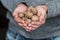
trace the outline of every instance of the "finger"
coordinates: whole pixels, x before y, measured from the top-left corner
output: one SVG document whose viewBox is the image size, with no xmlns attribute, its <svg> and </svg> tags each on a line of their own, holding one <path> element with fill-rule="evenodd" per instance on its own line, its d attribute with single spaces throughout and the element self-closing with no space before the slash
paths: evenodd
<svg viewBox="0 0 60 40">
<path fill-rule="evenodd" d="M 36 25 L 32 25 L 32 28 L 38 28 L 40 26 Z"/>
<path fill-rule="evenodd" d="M 41 15 L 39 19 L 40 22 L 44 19 L 46 18 L 46 14 L 42 13 L 41 14 Z"/>
<path fill-rule="evenodd" d="M 31 27 L 32 24 L 30 22 L 27 26 Z"/>
<path fill-rule="evenodd" d="M 18 6 L 13 12 L 13 16 L 19 15 L 17 14 L 20 13 L 20 10 Z"/>
<path fill-rule="evenodd" d="M 34 30 L 32 28 L 34 28 L 35 30 L 36 26 L 35 24 L 31 24 L 31 23 L 27 25 L 30 27 L 32 27 L 28 30 Z"/>
<path fill-rule="evenodd" d="M 24 27 L 22 23 L 18 23 L 18 25 Z"/>
<path fill-rule="evenodd" d="M 14 16 L 14 17 L 18 15 L 18 14 L 15 10 L 12 15 Z"/>
<path fill-rule="evenodd" d="M 32 28 L 35 28 L 35 25 L 32 25 L 31 23 L 28 24 L 28 26 L 26 26 L 28 31 L 32 31 L 33 29 Z M 33 27 L 34 26 L 34 27 Z"/>
<path fill-rule="evenodd" d="M 27 25 L 25 22 L 23 26 L 26 27 Z"/>
<path fill-rule="evenodd" d="M 26 24 L 24 27 L 24 24 L 20 23 L 17 24 L 26 30 Z"/>
<path fill-rule="evenodd" d="M 34 29 L 38 28 L 38 25 L 33 24 L 29 24 L 28 26 L 34 28 Z M 33 30 L 32 28 L 31 30 Z"/>
<path fill-rule="evenodd" d="M 31 31 L 32 27 L 28 26 L 26 26 L 26 31 Z"/>
<path fill-rule="evenodd" d="M 37 25 L 37 22 L 31 22 L 32 25 Z"/>
<path fill-rule="evenodd" d="M 22 26 L 26 27 L 28 25 L 24 23 L 19 23 L 23 25 Z"/>
<path fill-rule="evenodd" d="M 31 30 L 35 30 L 40 26 L 33 26 L 35 27 L 32 26 Z"/>
<path fill-rule="evenodd" d="M 41 13 L 39 12 L 36 14 L 39 16 L 41 16 Z"/>
<path fill-rule="evenodd" d="M 39 26 L 32 26 L 32 29 L 30 30 L 35 30 L 39 27 L 45 23 L 45 21 L 42 21 Z"/>
<path fill-rule="evenodd" d="M 16 22 L 24 23 L 24 20 L 23 20 L 19 18 L 14 18 Z"/>
<path fill-rule="evenodd" d="M 30 31 L 31 29 L 32 28 L 25 23 L 24 24 L 20 23 L 21 27 L 22 25 L 23 27 L 26 31 Z"/>
<path fill-rule="evenodd" d="M 30 22 L 28 25 L 29 29 L 30 32 L 32 29 L 32 24 Z"/>
<path fill-rule="evenodd" d="M 41 21 L 36 21 L 38 22 L 33 22 L 30 24 L 35 25 L 39 26 L 40 22 Z"/>
</svg>

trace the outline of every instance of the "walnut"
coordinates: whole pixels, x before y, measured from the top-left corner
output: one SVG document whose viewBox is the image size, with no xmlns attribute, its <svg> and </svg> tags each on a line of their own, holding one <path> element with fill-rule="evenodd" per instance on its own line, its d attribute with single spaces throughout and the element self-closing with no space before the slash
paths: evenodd
<svg viewBox="0 0 60 40">
<path fill-rule="evenodd" d="M 33 15 L 35 16 L 32 16 L 31 20 L 32 18 L 32 21 L 38 21 L 39 19 L 37 15 Z"/>
<path fill-rule="evenodd" d="M 35 7 L 31 6 L 32 7 L 29 7 L 28 11 L 34 13 L 32 14 L 37 14 L 37 11 Z"/>
<path fill-rule="evenodd" d="M 31 19 L 27 19 L 26 21 L 27 25 L 29 23 L 31 23 Z"/>
<path fill-rule="evenodd" d="M 31 6 L 32 7 L 29 7 L 27 11 L 19 14 L 19 17 L 23 20 L 24 20 L 26 24 L 28 24 L 34 21 L 35 22 L 39 20 L 37 13 L 37 9 L 36 11 L 35 7 Z"/>
<path fill-rule="evenodd" d="M 33 15 L 33 13 L 29 12 L 27 12 L 26 17 L 31 18 Z"/>
<path fill-rule="evenodd" d="M 24 15 L 24 13 L 19 13 L 19 15 L 18 13 L 19 17 L 23 17 Z"/>
<path fill-rule="evenodd" d="M 24 21 L 28 19 L 27 17 L 22 17 L 22 21 L 23 19 Z"/>
</svg>

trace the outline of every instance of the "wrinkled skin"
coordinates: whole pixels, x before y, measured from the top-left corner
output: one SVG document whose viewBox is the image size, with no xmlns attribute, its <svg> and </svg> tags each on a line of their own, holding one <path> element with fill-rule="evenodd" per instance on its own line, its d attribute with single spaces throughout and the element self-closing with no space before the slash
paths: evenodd
<svg viewBox="0 0 60 40">
<path fill-rule="evenodd" d="M 36 7 L 37 13 L 37 14 L 39 17 L 39 21 L 38 22 L 34 22 L 30 23 L 27 27 L 27 25 L 23 19 L 22 21 L 18 15 L 18 13 L 25 12 L 28 10 L 28 7 L 23 4 L 19 4 L 15 9 L 13 13 L 14 20 L 18 23 L 19 26 L 23 26 L 21 27 L 23 28 L 27 31 L 32 31 L 44 24 L 46 19 L 46 11 L 42 6 L 38 6 Z"/>
</svg>

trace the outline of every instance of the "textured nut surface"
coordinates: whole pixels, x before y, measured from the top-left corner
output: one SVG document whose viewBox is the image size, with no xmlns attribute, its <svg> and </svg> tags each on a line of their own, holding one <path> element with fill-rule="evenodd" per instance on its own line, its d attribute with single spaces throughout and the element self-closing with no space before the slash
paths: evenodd
<svg viewBox="0 0 60 40">
<path fill-rule="evenodd" d="M 38 21 L 39 17 L 38 19 L 38 16 L 34 15 L 33 17 L 32 15 L 32 21 Z"/>
<path fill-rule="evenodd" d="M 27 25 L 29 23 L 31 23 L 31 19 L 27 19 L 26 21 Z"/>
<path fill-rule="evenodd" d="M 29 12 L 27 12 L 26 17 L 31 18 L 33 15 L 33 13 Z"/>
<path fill-rule="evenodd" d="M 27 17 L 22 17 L 22 21 L 23 19 L 24 21 L 28 19 Z"/>
<path fill-rule="evenodd" d="M 17 14 L 20 16 L 18 17 L 23 17 L 25 15 L 22 13 Z"/>
<path fill-rule="evenodd" d="M 37 11 L 35 7 L 31 6 L 32 7 L 29 7 L 28 11 L 34 13 L 32 14 L 37 14 Z"/>
</svg>

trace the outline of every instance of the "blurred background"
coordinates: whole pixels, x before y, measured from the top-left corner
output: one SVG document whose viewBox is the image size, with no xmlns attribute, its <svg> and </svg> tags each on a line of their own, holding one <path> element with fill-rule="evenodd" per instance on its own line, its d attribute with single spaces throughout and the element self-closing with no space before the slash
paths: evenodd
<svg viewBox="0 0 60 40">
<path fill-rule="evenodd" d="M 0 1 L 0 40 L 5 40 L 7 28 L 8 28 L 8 19 L 6 17 L 6 12 L 7 10 L 1 3 Z"/>
</svg>

